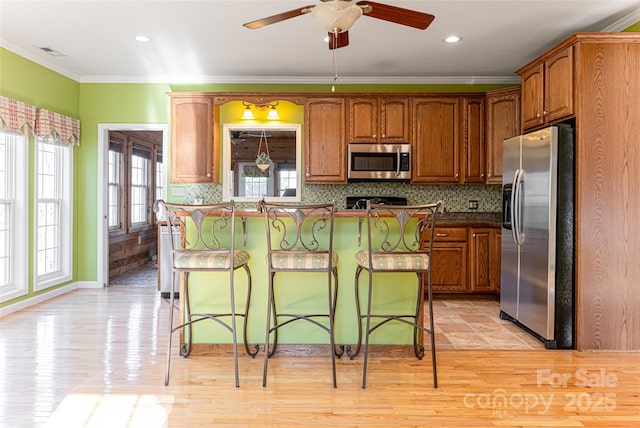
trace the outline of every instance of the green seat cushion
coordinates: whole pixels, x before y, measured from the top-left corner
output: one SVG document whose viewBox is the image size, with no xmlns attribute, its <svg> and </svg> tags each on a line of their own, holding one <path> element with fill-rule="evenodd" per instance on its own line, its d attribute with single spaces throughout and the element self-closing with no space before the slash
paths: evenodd
<svg viewBox="0 0 640 428">
<path fill-rule="evenodd" d="M 204 270 L 211 269 L 229 269 L 230 265 L 230 253 L 227 249 L 222 251 L 190 251 L 178 252 L 174 258 L 174 267 L 180 269 L 200 269 Z M 248 252 L 244 250 L 234 250 L 234 268 L 241 267 L 248 262 L 250 257 Z"/>
<path fill-rule="evenodd" d="M 327 269 L 329 262 L 329 253 L 297 252 L 273 251 L 272 256 L 272 267 L 276 269 L 289 269 L 306 270 Z M 338 261 L 338 257 L 336 253 L 332 253 L 332 266 L 335 267 Z"/>
<path fill-rule="evenodd" d="M 373 266 L 373 270 L 423 271 L 427 271 L 429 268 L 430 259 L 428 254 L 420 253 L 399 253 L 389 252 L 381 254 L 377 253 L 373 255 L 372 260 Z M 368 250 L 361 250 L 356 253 L 355 258 L 357 263 L 365 269 L 369 269 Z"/>
</svg>

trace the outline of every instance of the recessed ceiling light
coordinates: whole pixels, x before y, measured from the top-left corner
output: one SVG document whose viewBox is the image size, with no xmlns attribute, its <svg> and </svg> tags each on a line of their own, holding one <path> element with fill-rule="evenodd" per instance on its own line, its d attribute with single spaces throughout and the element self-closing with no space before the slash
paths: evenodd
<svg viewBox="0 0 640 428">
<path fill-rule="evenodd" d="M 449 36 L 443 40 L 445 41 L 443 42 L 450 43 L 456 43 L 462 40 L 462 37 L 456 36 Z"/>
<path fill-rule="evenodd" d="M 147 36 L 141 35 L 139 35 L 135 37 L 135 41 L 136 40 L 143 43 L 150 42 L 151 40 L 151 38 Z"/>
</svg>

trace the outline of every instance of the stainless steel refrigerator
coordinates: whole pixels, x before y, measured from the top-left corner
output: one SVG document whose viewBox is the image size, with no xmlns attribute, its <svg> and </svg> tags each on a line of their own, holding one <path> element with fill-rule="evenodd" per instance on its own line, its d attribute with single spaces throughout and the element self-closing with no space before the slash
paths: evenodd
<svg viewBox="0 0 640 428">
<path fill-rule="evenodd" d="M 503 152 L 501 279 L 500 314 L 501 318 L 510 320 L 542 340 L 547 348 L 573 348 L 574 252 L 574 149 L 573 128 L 569 125 L 557 125 L 504 141 Z"/>
</svg>

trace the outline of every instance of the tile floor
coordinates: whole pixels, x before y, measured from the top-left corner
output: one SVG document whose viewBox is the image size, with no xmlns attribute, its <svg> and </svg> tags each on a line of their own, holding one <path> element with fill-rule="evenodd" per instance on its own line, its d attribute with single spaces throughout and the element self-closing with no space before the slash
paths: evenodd
<svg viewBox="0 0 640 428">
<path fill-rule="evenodd" d="M 499 319 L 499 302 L 495 300 L 476 300 L 454 299 L 452 300 L 434 300 L 434 318 L 436 334 L 436 342 L 438 349 L 468 350 L 473 349 L 544 349 L 543 343 L 508 321 Z M 157 268 L 152 265 L 146 265 L 137 270 L 113 279 L 109 284 L 113 286 L 156 287 L 157 281 Z"/>
<path fill-rule="evenodd" d="M 500 311 L 498 300 L 459 300 L 434 300 L 434 319 L 436 335 L 436 343 L 439 349 L 545 349 L 542 343 L 509 321 L 500 319 L 499 315 Z"/>
</svg>

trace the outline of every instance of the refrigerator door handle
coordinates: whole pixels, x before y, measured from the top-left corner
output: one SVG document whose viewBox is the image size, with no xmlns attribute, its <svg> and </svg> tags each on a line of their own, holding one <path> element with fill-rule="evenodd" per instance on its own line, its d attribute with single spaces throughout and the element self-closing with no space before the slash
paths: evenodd
<svg viewBox="0 0 640 428">
<path fill-rule="evenodd" d="M 521 195 L 523 182 L 524 173 L 524 169 L 517 169 L 514 178 L 514 188 L 513 195 L 514 199 L 512 205 L 513 213 L 514 211 L 513 226 L 514 238 L 517 245 L 522 246 L 524 239 L 522 232 L 522 199 Z"/>
<path fill-rule="evenodd" d="M 516 169 L 512 183 L 513 183 L 513 187 L 511 193 L 510 210 L 511 228 L 512 236 L 514 244 L 518 245 L 517 225 L 516 208 L 515 201 L 517 186 L 517 182 L 520 170 Z"/>
</svg>

